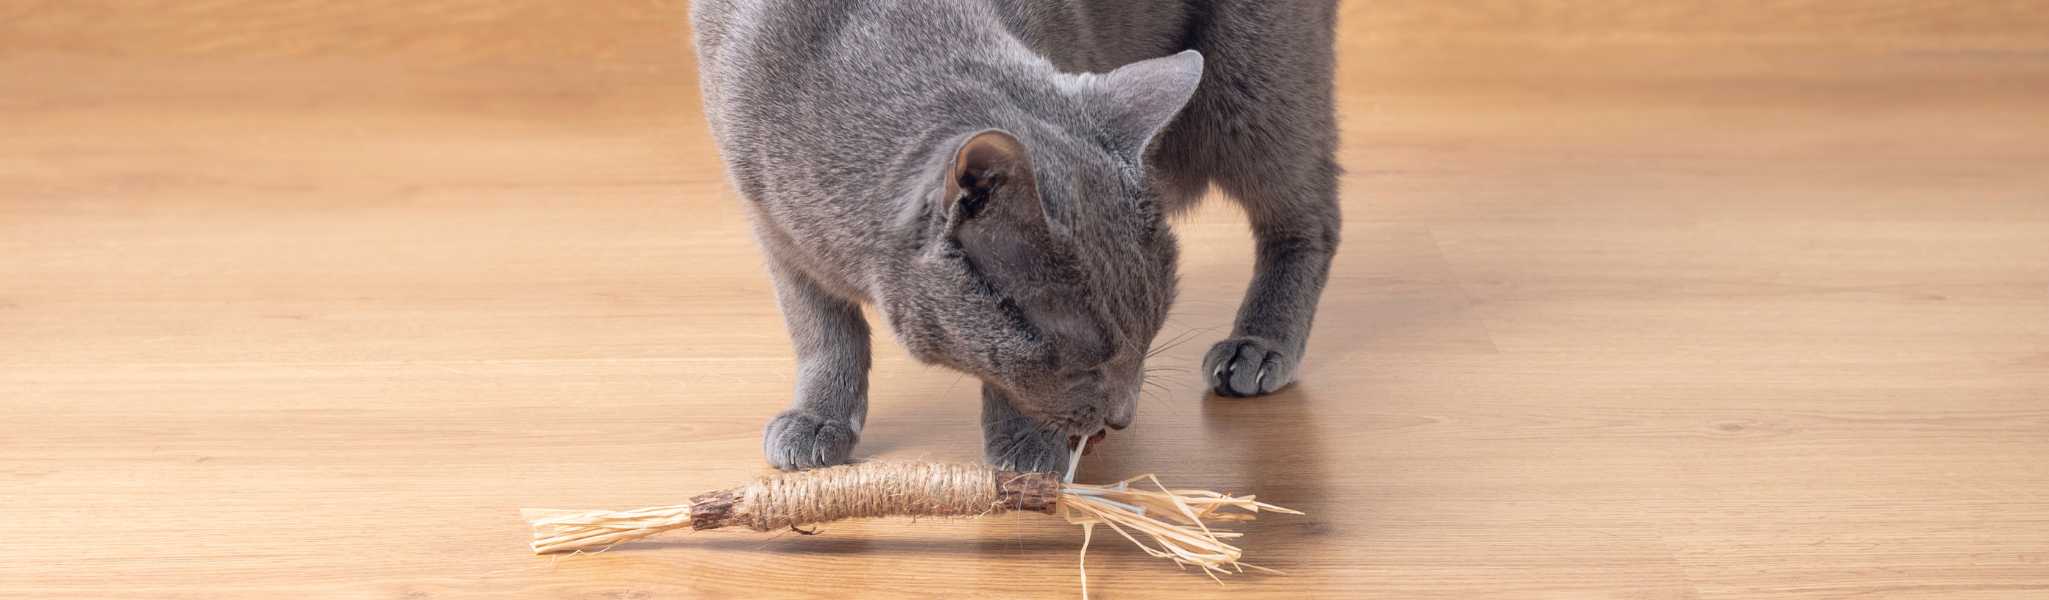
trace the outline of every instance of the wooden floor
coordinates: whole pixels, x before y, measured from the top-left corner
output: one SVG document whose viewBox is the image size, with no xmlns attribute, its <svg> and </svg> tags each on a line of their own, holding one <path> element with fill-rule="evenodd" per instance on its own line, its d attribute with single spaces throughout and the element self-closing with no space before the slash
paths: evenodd
<svg viewBox="0 0 2049 600">
<path fill-rule="evenodd" d="M 1596 0 L 1386 1 L 1347 3 L 1340 46 L 1347 231 L 1300 386 L 1264 400 L 1209 399 L 1186 373 L 1083 467 L 1087 480 L 1154 472 L 1173 482 L 1246 492 L 1311 513 L 1251 527 L 1248 559 L 1292 574 L 1231 578 L 1224 589 L 1101 536 L 1089 557 L 1094 598 L 2049 598 L 2049 16 L 2034 2 L 1786 0 L 1739 3 Z M 28 598 L 438 598 L 1077 597 L 1075 528 L 1034 518 L 829 524 L 819 536 L 696 533 L 566 559 L 528 556 L 517 508 L 662 505 L 763 472 L 759 428 L 787 399 L 793 365 L 762 267 L 703 129 L 680 4 L 462 0 L 333 2 L 0 2 L 0 505 L 0 596 Z M 978 459 L 975 383 L 912 361 L 889 342 L 880 345 L 864 457 Z M 1185 287 L 1166 336 L 1192 335 L 1159 362 L 1189 368 L 1225 330 L 1248 274 L 1249 241 L 1236 210 L 1215 203 L 1183 223 Z"/>
</svg>

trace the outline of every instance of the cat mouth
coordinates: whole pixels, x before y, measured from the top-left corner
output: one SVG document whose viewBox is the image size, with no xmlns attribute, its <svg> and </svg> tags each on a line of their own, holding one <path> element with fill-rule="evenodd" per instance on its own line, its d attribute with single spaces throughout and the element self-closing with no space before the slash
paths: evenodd
<svg viewBox="0 0 2049 600">
<path fill-rule="evenodd" d="M 1087 444 L 1083 449 L 1083 454 L 1086 455 L 1093 453 L 1096 448 L 1107 436 L 1107 429 L 1102 429 L 1086 437 Z M 1084 436 L 1074 435 L 1068 439 L 1068 449 L 1072 450 L 1081 445 Z"/>
</svg>

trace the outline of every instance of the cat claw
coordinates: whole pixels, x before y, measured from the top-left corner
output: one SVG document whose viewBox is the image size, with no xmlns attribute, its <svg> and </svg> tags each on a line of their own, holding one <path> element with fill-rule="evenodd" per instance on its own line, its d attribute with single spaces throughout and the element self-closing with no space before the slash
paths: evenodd
<svg viewBox="0 0 2049 600">
<path fill-rule="evenodd" d="M 1205 357 L 1204 364 L 1207 384 L 1216 395 L 1227 397 L 1243 397 L 1269 394 L 1289 385 L 1293 380 L 1293 372 L 1298 360 L 1297 354 L 1281 350 L 1279 345 L 1262 338 L 1246 336 L 1224 340 L 1216 344 Z"/>
<path fill-rule="evenodd" d="M 782 412 L 767 425 L 764 437 L 764 450 L 769 463 L 781 470 L 813 469 L 847 463 L 858 437 L 846 421 L 826 418 L 797 409 Z"/>
</svg>

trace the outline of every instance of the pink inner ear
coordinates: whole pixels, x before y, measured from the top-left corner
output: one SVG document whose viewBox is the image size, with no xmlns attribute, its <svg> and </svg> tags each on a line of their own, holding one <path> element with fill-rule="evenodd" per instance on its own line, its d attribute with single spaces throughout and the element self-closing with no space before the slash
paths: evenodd
<svg viewBox="0 0 2049 600">
<path fill-rule="evenodd" d="M 956 156 L 954 174 L 985 171 L 1008 172 L 1022 167 L 1029 168 L 1029 159 L 1023 144 L 1013 136 L 1000 130 L 987 130 L 975 134 L 963 143 Z"/>
<path fill-rule="evenodd" d="M 1030 162 L 1022 143 L 1006 132 L 992 129 L 979 132 L 966 139 L 957 150 L 951 163 L 946 184 L 947 201 L 957 201 L 963 198 L 962 192 L 971 188 L 993 188 L 1006 183 L 1029 182 Z"/>
</svg>

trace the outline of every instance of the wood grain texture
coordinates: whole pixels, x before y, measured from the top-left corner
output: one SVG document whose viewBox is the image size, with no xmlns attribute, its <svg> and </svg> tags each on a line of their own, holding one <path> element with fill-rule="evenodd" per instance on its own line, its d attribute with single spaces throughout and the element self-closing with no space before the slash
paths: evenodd
<svg viewBox="0 0 2049 600">
<path fill-rule="evenodd" d="M 1347 233 L 1300 385 L 1268 399 L 1206 399 L 1193 373 L 1181 373 L 1083 468 L 1091 480 L 1151 471 L 1172 482 L 1249 493 L 1311 513 L 1251 526 L 1250 559 L 1293 575 L 1233 579 L 1225 589 L 1105 539 L 1089 555 L 1097 598 L 2038 598 L 2049 594 L 2049 186 L 2049 15 L 2035 2 L 1789 0 L 1746 3 L 1559 0 L 1346 3 L 1341 64 Z M 623 507 L 675 503 L 760 473 L 759 428 L 788 398 L 792 361 L 758 256 L 703 130 L 680 2 L 565 3 L 525 0 L 92 2 L 0 2 L 0 570 L 0 596 L 28 598 L 436 598 L 1075 597 L 1076 530 L 1040 516 L 834 524 L 817 537 L 705 531 L 566 559 L 528 556 L 518 507 Z M 914 363 L 884 340 L 862 456 L 968 461 L 979 456 L 974 382 Z M 1188 337 L 1159 363 L 1189 369 L 1227 326 L 1249 270 L 1249 241 L 1236 210 L 1216 203 L 1183 222 L 1185 288 L 1165 338 Z"/>
</svg>

